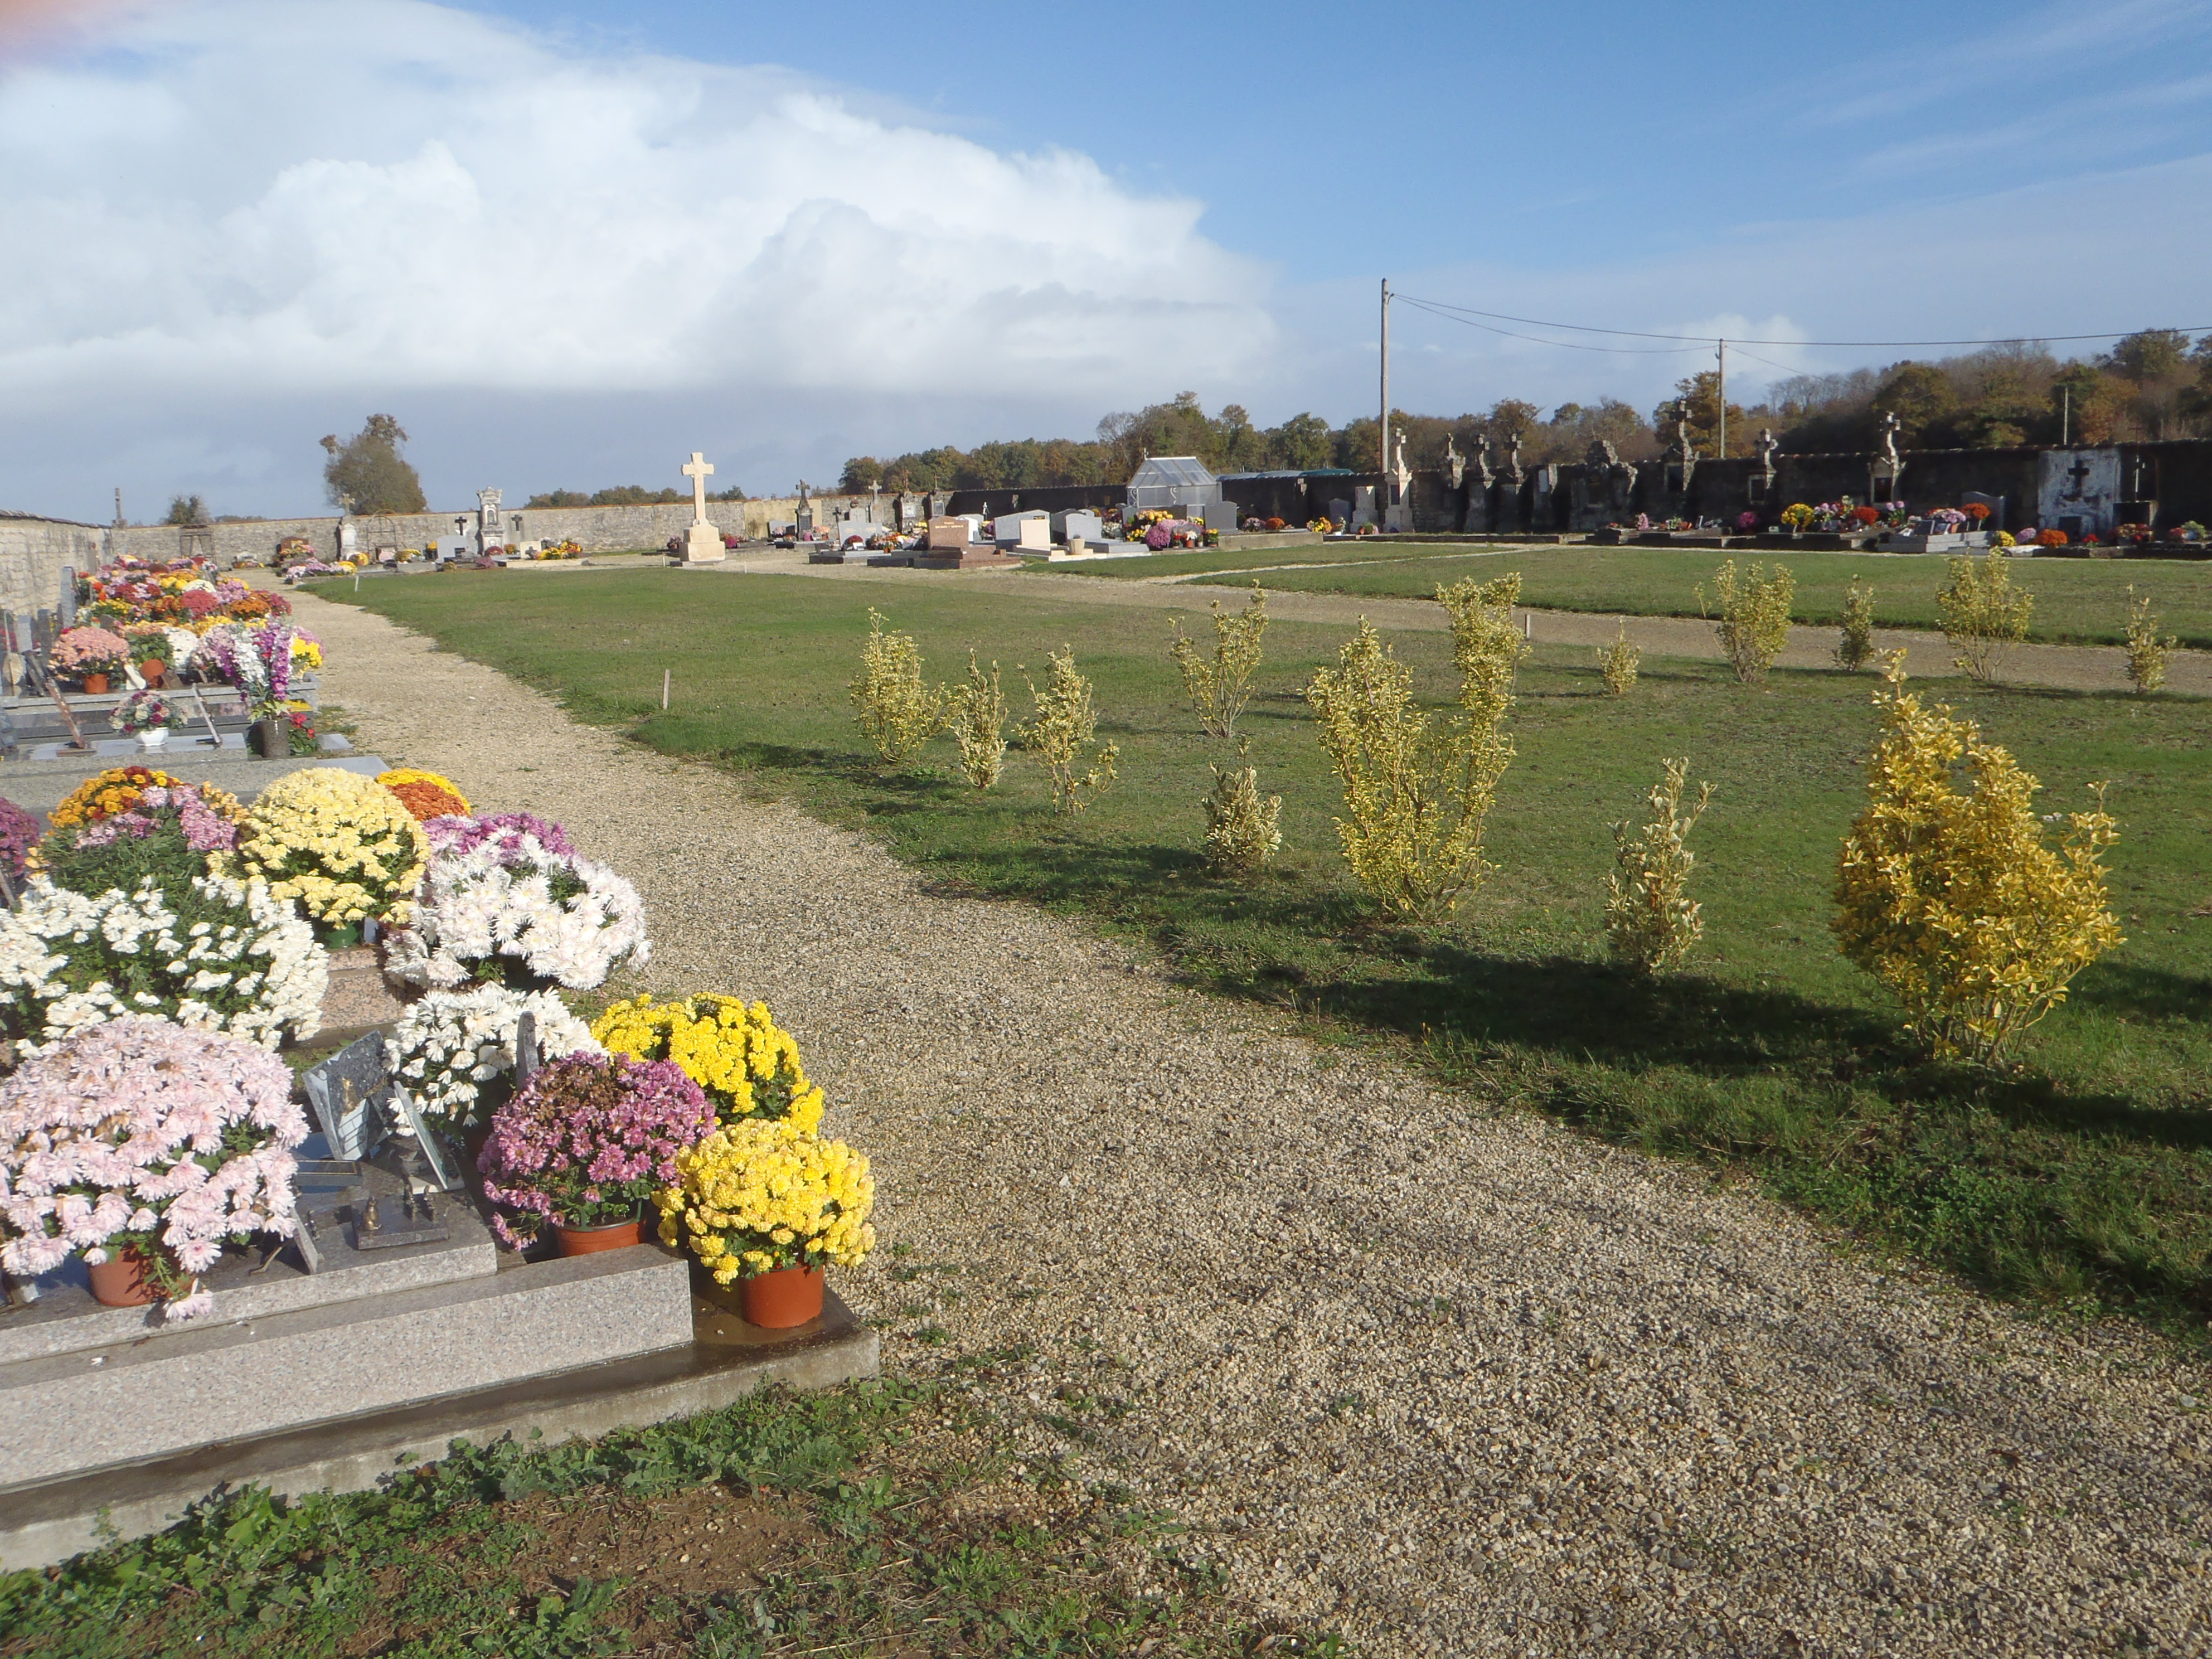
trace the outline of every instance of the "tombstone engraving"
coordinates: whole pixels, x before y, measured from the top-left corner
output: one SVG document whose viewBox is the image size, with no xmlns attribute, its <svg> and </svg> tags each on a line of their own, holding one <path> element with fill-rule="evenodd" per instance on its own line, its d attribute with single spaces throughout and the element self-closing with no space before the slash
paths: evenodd
<svg viewBox="0 0 2212 1659">
<path fill-rule="evenodd" d="M 931 519 L 927 528 L 926 545 L 928 550 L 962 550 L 970 544 L 970 521 L 965 518 L 939 517 Z"/>
</svg>

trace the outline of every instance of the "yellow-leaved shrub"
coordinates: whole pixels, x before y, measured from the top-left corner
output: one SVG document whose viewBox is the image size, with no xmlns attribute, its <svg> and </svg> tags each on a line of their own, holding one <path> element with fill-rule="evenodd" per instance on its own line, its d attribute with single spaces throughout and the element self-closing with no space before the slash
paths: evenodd
<svg viewBox="0 0 2212 1659">
<path fill-rule="evenodd" d="M 1701 906 L 1686 895 L 1695 860 L 1686 842 L 1710 801 L 1714 786 L 1703 782 L 1694 804 L 1685 813 L 1682 799 L 1689 761 L 1686 758 L 1663 761 L 1663 782 L 1652 787 L 1647 799 L 1654 817 L 1633 832 L 1626 822 L 1612 825 L 1616 844 L 1616 869 L 1609 878 L 1605 921 L 1609 948 L 1617 961 L 1645 973 L 1662 972 L 1679 965 L 1702 935 Z"/>
<path fill-rule="evenodd" d="M 1900 652 L 1875 698 L 1884 730 L 1868 762 L 1869 804 L 1854 822 L 1839 853 L 1833 928 L 1844 957 L 1887 985 L 1906 1007 L 1906 1028 L 1939 1055 L 1996 1063 L 2007 1058 L 2023 1034 L 2063 1000 L 2074 976 L 2123 939 L 2107 899 L 2101 854 L 2119 833 L 2096 785 L 2094 810 L 2070 813 L 2056 847 L 2048 843 L 2033 799 L 2039 785 L 2002 747 L 1984 743 L 1976 723 L 1954 718 L 1946 705 L 1927 709 L 1905 689 Z"/>
<path fill-rule="evenodd" d="M 1096 733 L 1091 683 L 1076 669 L 1072 647 L 1050 654 L 1048 682 L 1042 691 L 1030 681 L 1035 714 L 1030 723 L 1017 729 L 1026 750 L 1038 757 L 1049 772 L 1054 810 L 1072 817 L 1079 813 L 1090 798 L 1110 784 L 1117 774 L 1118 744 L 1109 742 L 1086 758 L 1084 752 Z"/>
<path fill-rule="evenodd" d="M 1982 557 L 1960 556 L 1948 561 L 1949 582 L 1936 594 L 1940 625 L 1948 642 L 1959 653 L 1954 664 L 1977 681 L 1994 683 L 2006 652 L 2026 639 L 2033 606 L 2033 595 L 2011 586 L 2010 556 L 1994 550 Z"/>
<path fill-rule="evenodd" d="M 1848 587 L 1844 599 L 1842 625 L 1835 659 L 1839 666 L 1849 672 L 1858 672 L 1875 658 L 1876 649 L 1874 635 L 1874 588 L 1861 585 L 1855 578 Z"/>
<path fill-rule="evenodd" d="M 1622 697 L 1633 687 L 1638 676 L 1641 648 L 1626 640 L 1625 619 L 1620 623 L 1615 642 L 1599 649 L 1598 658 L 1601 678 L 1607 695 Z"/>
<path fill-rule="evenodd" d="M 969 785 L 979 791 L 991 789 L 1001 777 L 1007 744 L 1006 733 L 1006 708 L 996 660 L 986 676 L 971 648 L 967 684 L 951 688 L 948 696 L 949 725 L 958 745 L 962 773 Z"/>
<path fill-rule="evenodd" d="M 1251 696 L 1252 679 L 1262 659 L 1262 641 L 1268 621 L 1264 591 L 1255 579 L 1249 603 L 1240 611 L 1224 612 L 1218 599 L 1212 604 L 1212 624 L 1217 640 L 1211 661 L 1200 656 L 1195 643 L 1182 632 L 1180 623 L 1171 620 L 1170 653 L 1181 672 L 1188 696 L 1203 729 L 1211 736 L 1225 738 L 1234 734 L 1235 724 Z"/>
<path fill-rule="evenodd" d="M 876 748 L 885 766 L 902 765 L 944 726 L 945 693 L 925 686 L 919 648 L 910 635 L 886 630 L 884 616 L 870 607 L 870 633 L 863 646 L 861 674 L 847 686 L 861 732 Z"/>
<path fill-rule="evenodd" d="M 1209 866 L 1218 873 L 1239 877 L 1256 872 L 1282 844 L 1279 826 L 1281 797 L 1260 795 L 1255 769 L 1248 765 L 1226 770 L 1214 766 L 1215 787 L 1201 803 L 1207 820 L 1203 849 Z"/>
<path fill-rule="evenodd" d="M 2159 635 L 2159 622 L 2148 595 L 2138 598 L 2131 583 L 2127 589 L 2130 599 L 2126 634 L 2128 647 L 2127 676 L 2139 694 L 2154 693 L 2163 686 L 2167 674 L 2169 653 L 2179 644 L 2177 637 Z"/>
<path fill-rule="evenodd" d="M 1787 642 L 1794 592 L 1794 578 L 1787 568 L 1778 565 L 1771 577 L 1765 576 L 1762 564 L 1753 561 L 1740 575 L 1732 558 L 1717 570 L 1713 582 L 1719 610 L 1716 634 L 1740 684 L 1760 684 Z M 1703 585 L 1696 590 L 1702 615 L 1706 610 Z"/>
</svg>

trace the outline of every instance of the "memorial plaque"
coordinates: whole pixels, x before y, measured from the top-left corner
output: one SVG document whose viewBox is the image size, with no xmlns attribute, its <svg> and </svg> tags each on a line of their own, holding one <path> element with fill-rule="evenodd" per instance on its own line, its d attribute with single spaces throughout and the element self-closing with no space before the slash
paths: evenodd
<svg viewBox="0 0 2212 1659">
<path fill-rule="evenodd" d="M 385 1042 L 381 1032 L 370 1032 L 302 1074 L 302 1083 L 333 1159 L 356 1160 L 366 1158 L 398 1122 L 391 1103 L 392 1088 Z"/>
</svg>

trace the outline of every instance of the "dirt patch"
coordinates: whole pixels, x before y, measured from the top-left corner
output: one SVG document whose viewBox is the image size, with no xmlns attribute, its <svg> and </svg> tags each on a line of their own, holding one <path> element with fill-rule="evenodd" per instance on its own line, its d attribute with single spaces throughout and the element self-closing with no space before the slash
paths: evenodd
<svg viewBox="0 0 2212 1659">
<path fill-rule="evenodd" d="M 763 1565 L 799 1554 L 819 1536 L 816 1528 L 780 1500 L 737 1493 L 714 1484 L 647 1500 L 604 1491 L 574 1498 L 532 1498 L 504 1509 L 502 1522 L 531 1528 L 536 1540 L 509 1564 L 534 1594 L 550 1587 L 566 1592 L 578 1579 L 629 1578 L 656 1591 L 705 1597 L 753 1583 Z"/>
</svg>

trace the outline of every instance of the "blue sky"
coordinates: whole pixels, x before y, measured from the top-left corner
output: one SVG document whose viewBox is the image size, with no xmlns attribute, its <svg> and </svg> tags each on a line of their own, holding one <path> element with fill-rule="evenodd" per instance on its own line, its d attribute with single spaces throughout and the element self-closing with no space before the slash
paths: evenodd
<svg viewBox="0 0 2212 1659">
<path fill-rule="evenodd" d="M 40 256 L 0 270 L 0 506 L 101 519 L 116 483 L 136 514 L 196 489 L 220 512 L 307 512 L 320 506 L 319 436 L 383 408 L 401 415 L 434 500 L 661 478 L 693 447 L 756 491 L 830 475 L 847 454 L 1020 434 L 1086 434 L 1101 413 L 1192 389 L 1273 422 L 1307 408 L 1339 421 L 1373 406 L 1376 287 L 1540 319 L 1771 341 L 1978 338 L 2212 322 L 2212 3 L 1759 5 L 1049 7 L 817 4 L 434 5 L 425 0 L 0 0 L 0 211 Z M 1401 307 L 1393 322 L 1395 402 L 1433 412 L 1618 394 L 1648 408 L 1708 352 L 1605 354 L 1499 337 Z M 1783 373 L 1888 361 L 1904 352 L 1777 344 L 1730 352 L 1746 392 Z"/>
</svg>

